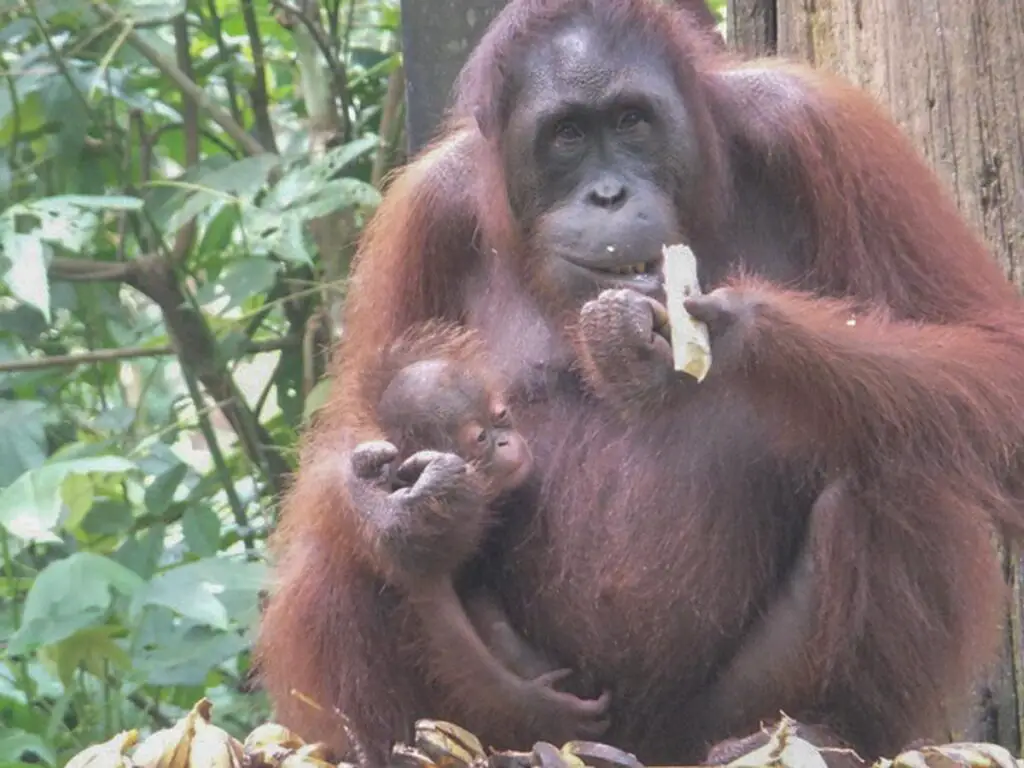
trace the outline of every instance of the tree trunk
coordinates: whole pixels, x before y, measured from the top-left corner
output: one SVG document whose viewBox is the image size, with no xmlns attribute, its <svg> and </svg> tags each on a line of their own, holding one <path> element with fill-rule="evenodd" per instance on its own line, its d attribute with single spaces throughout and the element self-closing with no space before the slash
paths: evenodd
<svg viewBox="0 0 1024 768">
<path fill-rule="evenodd" d="M 954 193 L 961 209 L 983 234 L 1012 281 L 1019 285 L 1024 281 L 1024 116 L 1024 4 L 1019 0 L 730 0 L 729 45 L 747 55 L 779 54 L 835 71 L 871 92 L 902 126 Z M 964 736 L 996 741 L 1019 753 L 1021 749 L 1021 685 L 1021 572 L 1016 552 L 1004 551 L 1005 574 L 1015 596 L 1007 623 L 1003 662 Z"/>
<path fill-rule="evenodd" d="M 1010 277 L 1020 285 L 1024 236 L 1024 64 L 1024 4 L 1017 0 L 777 0 L 777 43 L 779 55 L 798 57 L 842 74 L 872 92 L 888 109 L 954 191 L 962 210 L 980 228 Z"/>
<path fill-rule="evenodd" d="M 498 12 L 506 4 L 506 0 L 402 0 L 403 47 L 406 85 L 407 134 L 410 153 L 415 153 L 435 135 L 448 103 L 453 83 L 467 56 Z"/>
<path fill-rule="evenodd" d="M 728 45 L 748 57 L 769 55 L 776 52 L 777 40 L 777 17 L 776 0 L 728 0 L 726 20 Z"/>
</svg>

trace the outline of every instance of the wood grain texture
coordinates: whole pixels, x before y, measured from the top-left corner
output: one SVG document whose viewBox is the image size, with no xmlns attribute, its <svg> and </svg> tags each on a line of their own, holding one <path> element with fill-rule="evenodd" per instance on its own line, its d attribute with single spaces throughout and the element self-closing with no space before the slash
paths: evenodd
<svg viewBox="0 0 1024 768">
<path fill-rule="evenodd" d="M 1020 285 L 1024 279 L 1024 117 L 1024 0 L 777 0 L 777 52 L 841 73 L 875 94 L 910 135 L 955 193 L 962 210 L 979 226 L 1012 280 Z"/>
</svg>

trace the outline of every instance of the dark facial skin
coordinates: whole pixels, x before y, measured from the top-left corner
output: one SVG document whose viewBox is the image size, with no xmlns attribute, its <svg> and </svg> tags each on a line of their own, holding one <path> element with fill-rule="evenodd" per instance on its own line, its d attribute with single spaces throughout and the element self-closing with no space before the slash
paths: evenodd
<svg viewBox="0 0 1024 768">
<path fill-rule="evenodd" d="M 513 490 L 526 480 L 532 467 L 532 457 L 524 439 L 513 427 L 507 406 L 499 393 L 492 393 L 472 374 L 442 360 L 426 360 L 407 366 L 396 376 L 383 395 L 380 410 L 385 424 L 394 424 L 430 449 L 455 453 L 483 473 L 490 492 L 494 496 Z M 416 480 L 398 471 L 397 479 L 405 484 Z"/>
<path fill-rule="evenodd" d="M 506 100 L 512 107 L 502 117 L 501 149 L 510 206 L 530 245 L 534 285 L 557 312 L 580 312 L 575 326 L 577 354 L 585 368 L 599 370 L 600 391 L 624 411 L 640 411 L 695 390 L 694 381 L 673 371 L 663 284 L 662 247 L 688 241 L 687 211 L 699 222 L 706 202 L 699 199 L 704 167 L 695 131 L 674 71 L 666 61 L 648 55 L 648 43 L 629 34 L 611 39 L 605 31 L 578 21 L 560 28 L 513 61 Z M 700 259 L 702 272 L 713 260 Z"/>
<path fill-rule="evenodd" d="M 695 177 L 700 167 L 687 114 L 678 97 L 672 72 L 655 61 L 630 60 L 627 46 L 611 46 L 596 28 L 579 26 L 565 27 L 523 59 L 520 71 L 513 74 L 515 107 L 502 140 L 506 165 L 518 171 L 507 175 L 512 210 L 530 237 L 535 254 L 543 254 L 542 280 L 560 288 L 560 294 L 581 303 L 606 288 L 628 288 L 648 296 L 661 296 L 661 247 L 685 239 L 676 211 L 684 195 L 677 180 Z"/>
</svg>

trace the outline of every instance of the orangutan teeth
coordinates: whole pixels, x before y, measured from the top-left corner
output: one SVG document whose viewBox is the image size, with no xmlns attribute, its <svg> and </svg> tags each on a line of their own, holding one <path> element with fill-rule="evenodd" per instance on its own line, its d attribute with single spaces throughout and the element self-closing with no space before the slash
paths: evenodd
<svg viewBox="0 0 1024 768">
<path fill-rule="evenodd" d="M 606 271 L 619 275 L 626 275 L 643 274 L 650 271 L 650 263 L 639 262 L 641 263 L 637 263 L 618 267 L 611 267 Z"/>
</svg>

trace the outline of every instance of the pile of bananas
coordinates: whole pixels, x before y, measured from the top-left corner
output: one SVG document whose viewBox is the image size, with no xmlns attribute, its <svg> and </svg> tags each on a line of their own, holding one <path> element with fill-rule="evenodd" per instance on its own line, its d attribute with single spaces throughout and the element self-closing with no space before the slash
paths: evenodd
<svg viewBox="0 0 1024 768">
<path fill-rule="evenodd" d="M 242 743 L 210 722 L 211 702 L 204 697 L 173 727 L 158 731 L 137 745 L 138 731 L 126 731 L 101 744 L 89 747 L 71 759 L 64 768 L 359 768 L 352 763 L 335 763 L 325 744 L 308 744 L 287 728 L 271 722 L 256 727 Z M 593 742 L 573 741 L 559 747 L 540 741 L 528 752 L 491 752 L 473 734 L 455 725 L 440 721 L 418 720 L 411 745 L 395 745 L 388 768 L 645 768 L 633 755 L 610 746 Z M 882 759 L 869 768 L 1024 768 L 1024 760 L 1017 760 L 1000 746 L 978 743 L 958 743 L 907 751 L 890 760 Z M 827 768 L 822 751 L 795 734 L 792 721 L 785 717 L 771 732 L 767 744 L 735 760 L 725 768 Z"/>
<path fill-rule="evenodd" d="M 488 752 L 473 734 L 451 723 L 431 720 L 421 720 L 416 723 L 414 739 L 412 745 L 395 745 L 389 768 L 645 768 L 632 754 L 610 746 L 593 742 L 574 741 L 567 743 L 560 749 L 546 742 L 538 742 L 530 752 Z"/>
<path fill-rule="evenodd" d="M 331 761 L 329 752 L 323 744 L 307 744 L 287 728 L 273 723 L 266 723 L 253 730 L 243 743 L 212 723 L 210 717 L 212 702 L 204 698 L 195 704 L 190 712 L 171 727 L 155 732 L 136 747 L 139 735 L 137 730 L 126 731 L 101 744 L 86 748 L 71 759 L 64 768 L 334 768 L 337 764 Z M 338 768 L 355 768 L 343 765 Z"/>
</svg>

